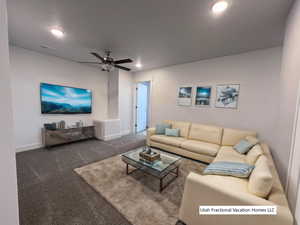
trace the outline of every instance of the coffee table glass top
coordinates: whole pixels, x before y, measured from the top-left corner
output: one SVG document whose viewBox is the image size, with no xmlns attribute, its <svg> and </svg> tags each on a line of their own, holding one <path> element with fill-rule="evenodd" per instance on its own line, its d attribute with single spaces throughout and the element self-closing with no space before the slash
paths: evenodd
<svg viewBox="0 0 300 225">
<path fill-rule="evenodd" d="M 143 147 L 136 149 L 128 152 L 121 155 L 123 157 L 125 157 L 136 162 L 137 163 L 144 165 L 159 172 L 161 172 L 168 168 L 172 165 L 176 163 L 180 160 L 182 159 L 182 157 L 172 154 L 160 151 L 152 148 L 153 151 L 161 153 L 160 154 L 160 159 L 155 161 L 152 163 L 151 163 L 141 160 L 140 159 L 139 153 L 143 151 Z"/>
</svg>

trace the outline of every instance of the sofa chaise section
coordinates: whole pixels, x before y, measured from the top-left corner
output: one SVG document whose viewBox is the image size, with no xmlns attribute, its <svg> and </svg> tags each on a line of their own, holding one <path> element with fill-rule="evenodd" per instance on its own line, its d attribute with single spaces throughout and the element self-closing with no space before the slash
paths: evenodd
<svg viewBox="0 0 300 225">
<path fill-rule="evenodd" d="M 261 144 L 264 154 L 268 159 L 274 180 L 274 182 L 270 194 L 265 198 L 259 197 L 249 192 L 248 179 L 243 179 L 234 177 L 215 175 L 202 175 L 190 172 L 186 180 L 179 216 L 179 219 L 188 225 L 210 224 L 227 225 L 258 225 L 262 224 L 267 225 L 293 225 L 293 217 L 290 211 L 284 191 L 282 187 L 269 149 L 266 144 Z M 233 215 L 217 215 L 211 216 L 203 215 L 199 215 L 199 206 L 204 206 L 207 205 L 230 205 L 237 206 L 241 205 L 248 206 L 277 206 L 277 216 L 263 215 L 245 215 L 241 216 Z M 238 156 L 239 153 L 234 153 L 231 146 L 221 148 L 217 156 L 214 161 L 232 161 L 241 162 L 245 161 L 245 157 Z"/>
</svg>

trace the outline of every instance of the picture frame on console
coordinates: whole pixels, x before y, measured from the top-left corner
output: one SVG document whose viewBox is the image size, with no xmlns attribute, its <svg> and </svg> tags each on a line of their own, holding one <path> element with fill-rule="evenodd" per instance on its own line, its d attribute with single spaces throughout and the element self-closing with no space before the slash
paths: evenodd
<svg viewBox="0 0 300 225">
<path fill-rule="evenodd" d="M 178 97 L 177 102 L 178 106 L 191 106 L 192 104 L 192 91 L 193 87 L 191 86 L 182 86 L 180 87 L 179 88 L 178 93 Z"/>
<path fill-rule="evenodd" d="M 199 106 L 202 107 L 206 106 L 210 106 L 211 94 L 212 87 L 210 86 L 198 86 L 196 87 L 195 102 L 195 106 Z"/>
<path fill-rule="evenodd" d="M 239 94 L 240 90 L 240 84 L 226 84 L 222 85 L 217 85 L 216 88 L 216 99 L 215 106 L 216 108 L 220 108 L 237 109 L 238 105 Z"/>
</svg>

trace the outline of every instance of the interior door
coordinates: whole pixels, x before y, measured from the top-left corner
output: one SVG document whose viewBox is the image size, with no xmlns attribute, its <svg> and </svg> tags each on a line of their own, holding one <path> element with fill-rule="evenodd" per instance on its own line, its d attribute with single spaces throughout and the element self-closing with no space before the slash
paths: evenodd
<svg viewBox="0 0 300 225">
<path fill-rule="evenodd" d="M 148 120 L 149 100 L 149 89 L 150 83 L 148 82 L 141 82 L 137 84 L 137 88 L 136 109 L 136 133 L 145 131 L 148 127 Z"/>
</svg>

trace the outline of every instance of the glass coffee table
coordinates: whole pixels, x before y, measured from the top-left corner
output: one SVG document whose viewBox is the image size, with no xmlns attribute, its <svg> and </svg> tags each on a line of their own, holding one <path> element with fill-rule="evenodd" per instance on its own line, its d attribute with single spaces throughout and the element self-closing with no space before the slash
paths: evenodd
<svg viewBox="0 0 300 225">
<path fill-rule="evenodd" d="M 121 155 L 122 160 L 126 165 L 126 171 L 127 175 L 132 173 L 137 170 L 143 171 L 143 172 L 153 176 L 160 180 L 160 184 L 159 191 L 161 192 L 172 182 L 178 177 L 179 173 L 179 168 L 181 161 L 182 157 L 169 153 L 163 152 L 159 150 L 152 148 L 151 149 L 156 152 L 160 152 L 160 159 L 157 160 L 151 163 L 141 159 L 139 153 L 143 151 L 143 147 L 130 151 Z M 164 183 L 164 178 L 168 176 L 168 175 L 173 176 L 167 183 Z M 129 166 L 134 167 L 134 170 L 129 171 Z"/>
</svg>

